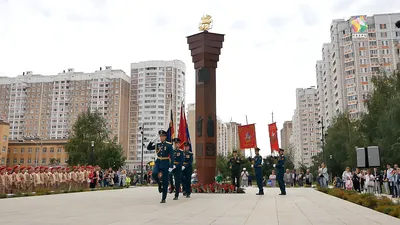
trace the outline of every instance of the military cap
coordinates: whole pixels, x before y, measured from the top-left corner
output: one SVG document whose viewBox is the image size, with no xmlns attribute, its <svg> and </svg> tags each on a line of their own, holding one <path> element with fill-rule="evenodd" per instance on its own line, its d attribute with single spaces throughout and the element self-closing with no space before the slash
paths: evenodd
<svg viewBox="0 0 400 225">
<path fill-rule="evenodd" d="M 25 169 L 25 166 L 20 166 L 20 170 L 21 170 Z"/>
<path fill-rule="evenodd" d="M 260 148 L 256 147 L 255 150 L 256 151 L 260 151 Z"/>
<path fill-rule="evenodd" d="M 157 133 L 161 136 L 167 136 L 167 132 L 163 130 L 161 130 Z"/>
<path fill-rule="evenodd" d="M 32 166 L 28 166 L 27 170 L 28 168 L 28 170 L 32 169 Z"/>
<path fill-rule="evenodd" d="M 237 153 L 237 150 L 233 150 L 233 153 Z"/>
<path fill-rule="evenodd" d="M 190 146 L 190 143 L 189 142 L 185 142 L 184 145 L 185 146 Z"/>
<path fill-rule="evenodd" d="M 0 169 L 0 171 L 6 168 L 3 166 L 1 166 Z"/>
<path fill-rule="evenodd" d="M 182 141 L 178 138 L 174 138 L 172 141 L 173 142 L 175 142 L 178 143 Z"/>
<path fill-rule="evenodd" d="M 280 148 L 279 151 L 286 151 L 284 149 Z"/>
<path fill-rule="evenodd" d="M 70 168 L 68 167 L 67 166 L 66 171 L 70 171 Z"/>
<path fill-rule="evenodd" d="M 12 168 L 15 169 L 16 169 L 20 166 L 17 165 Z"/>
<path fill-rule="evenodd" d="M 12 171 L 14 169 L 10 167 L 9 168 L 8 166 L 7 171 Z"/>
</svg>

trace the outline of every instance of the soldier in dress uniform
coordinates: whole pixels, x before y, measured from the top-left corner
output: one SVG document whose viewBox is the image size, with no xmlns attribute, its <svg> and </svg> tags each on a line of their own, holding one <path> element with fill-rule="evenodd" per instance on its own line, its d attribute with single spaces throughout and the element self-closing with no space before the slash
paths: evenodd
<svg viewBox="0 0 400 225">
<path fill-rule="evenodd" d="M 78 167 L 76 166 L 73 167 L 73 172 L 71 172 L 71 190 L 75 190 L 74 191 L 78 189 Z"/>
<path fill-rule="evenodd" d="M 257 147 L 255 148 L 255 152 L 256 156 L 254 158 L 254 168 L 256 177 L 257 185 L 259 189 L 259 192 L 255 195 L 264 195 L 262 180 L 263 179 L 262 172 L 262 158 L 259 154 L 260 149 Z"/>
<path fill-rule="evenodd" d="M 26 168 L 25 166 L 21 166 L 19 167 L 19 171 L 18 175 L 21 182 L 20 183 L 19 190 L 20 192 L 24 192 L 26 188 L 26 180 L 25 178 Z"/>
<path fill-rule="evenodd" d="M 29 193 L 31 193 L 33 190 L 33 180 L 34 178 L 32 172 L 33 174 L 32 167 L 33 166 L 28 166 L 27 169 L 27 173 L 26 171 L 25 176 L 26 184 L 25 182 L 26 187 L 26 191 Z"/>
<path fill-rule="evenodd" d="M 78 174 L 77 172 L 78 182 L 78 189 L 84 189 L 85 185 L 85 181 L 87 183 L 85 180 L 85 177 L 84 166 L 81 166 L 79 169 Z"/>
<path fill-rule="evenodd" d="M 52 167 L 49 173 L 49 177 L 50 189 L 53 191 L 57 190 L 56 189 L 57 181 L 56 170 L 55 172 L 56 168 L 54 167 Z"/>
<path fill-rule="evenodd" d="M 236 190 L 237 192 L 240 186 L 240 179 L 241 165 L 243 162 L 243 160 L 237 155 L 237 151 L 235 149 L 233 152 L 233 156 L 229 161 L 229 167 L 231 170 L 232 183 L 235 187 L 236 185 Z"/>
<path fill-rule="evenodd" d="M 162 191 L 162 198 L 160 203 L 165 203 L 168 190 L 168 173 L 172 171 L 175 167 L 174 162 L 174 153 L 173 148 L 171 143 L 166 142 L 167 132 L 162 130 L 159 133 L 161 143 L 157 143 L 155 146 L 151 141 L 146 148 L 149 150 L 155 150 L 157 155 L 157 160 L 156 158 L 155 164 L 152 175 L 153 179 L 158 183 L 158 187 L 160 194 Z M 158 175 L 161 171 L 162 180 L 161 182 Z"/>
<path fill-rule="evenodd" d="M 189 142 L 185 142 L 184 145 L 184 156 L 182 168 L 184 179 L 184 186 L 186 198 L 190 198 L 191 192 L 191 178 L 193 167 L 192 169 L 193 159 L 193 154 L 194 153 L 190 152 L 190 144 Z"/>
<path fill-rule="evenodd" d="M 277 170 L 277 179 L 279 186 L 281 192 L 280 195 L 286 195 L 286 192 L 284 180 L 284 175 L 285 171 L 284 166 L 285 162 L 284 149 L 280 149 L 279 154 L 278 161 L 276 166 Z"/>
<path fill-rule="evenodd" d="M 66 188 L 69 192 L 71 189 L 71 180 L 72 182 L 71 178 L 72 172 L 70 172 L 70 168 L 68 166 L 65 170 L 65 182 Z"/>
<path fill-rule="evenodd" d="M 181 145 L 181 140 L 178 138 L 176 138 L 172 141 L 175 143 L 174 156 L 174 162 L 175 168 L 172 172 L 174 177 L 175 183 L 175 188 L 174 185 L 171 181 L 171 188 L 172 192 L 176 187 L 174 200 L 178 200 L 179 195 L 180 191 L 181 181 L 182 170 L 182 166 L 184 158 L 184 152 L 180 149 L 179 149 Z"/>
<path fill-rule="evenodd" d="M 41 190 L 42 183 L 40 173 L 40 168 L 42 167 L 37 167 L 36 166 L 35 171 L 33 174 L 34 179 L 33 182 L 33 188 L 34 192 L 39 192 L 37 191 Z"/>
<path fill-rule="evenodd" d="M 13 188 L 12 193 L 16 193 L 20 192 L 21 186 L 21 182 L 19 172 L 20 174 L 19 170 L 19 166 L 17 164 L 15 167 L 14 165 L 12 176 L 12 184 Z"/>
</svg>

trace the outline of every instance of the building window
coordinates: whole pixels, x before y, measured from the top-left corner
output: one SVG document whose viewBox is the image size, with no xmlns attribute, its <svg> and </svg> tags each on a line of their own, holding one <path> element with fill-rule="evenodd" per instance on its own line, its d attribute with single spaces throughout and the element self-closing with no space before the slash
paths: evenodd
<svg viewBox="0 0 400 225">
<path fill-rule="evenodd" d="M 7 141 L 7 136 L 5 134 L 3 137 L 4 142 L 5 141 Z"/>
<path fill-rule="evenodd" d="M 22 148 L 21 149 L 21 153 L 24 153 L 24 150 L 26 149 Z"/>
<path fill-rule="evenodd" d="M 47 152 L 47 148 L 43 148 L 43 153 L 46 153 Z"/>
<path fill-rule="evenodd" d="M 16 164 L 17 163 L 17 159 L 13 159 L 13 164 Z"/>
<path fill-rule="evenodd" d="M 63 152 L 62 151 L 62 148 L 58 148 L 57 151 L 59 153 Z"/>
<path fill-rule="evenodd" d="M 46 164 L 46 158 L 42 158 L 42 164 Z"/>
<path fill-rule="evenodd" d="M 28 148 L 28 153 L 32 153 L 32 148 Z"/>
<path fill-rule="evenodd" d="M 4 145 L 2 148 L 2 152 L 6 152 L 6 147 Z"/>
<path fill-rule="evenodd" d="M 30 157 L 28 160 L 28 164 L 31 164 L 32 163 L 32 159 Z"/>
<path fill-rule="evenodd" d="M 54 148 L 50 148 L 50 152 L 54 152 Z"/>
<path fill-rule="evenodd" d="M 20 164 L 24 164 L 24 159 L 22 157 L 20 160 Z"/>
<path fill-rule="evenodd" d="M 387 38 L 387 32 L 382 32 L 381 35 L 382 38 Z"/>
<path fill-rule="evenodd" d="M 380 24 L 380 29 L 387 29 L 387 25 L 385 24 Z"/>
</svg>

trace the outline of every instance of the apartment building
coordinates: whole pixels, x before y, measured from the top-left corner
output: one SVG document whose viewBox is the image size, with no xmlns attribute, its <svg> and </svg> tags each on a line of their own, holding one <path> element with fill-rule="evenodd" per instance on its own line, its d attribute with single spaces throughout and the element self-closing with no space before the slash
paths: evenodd
<svg viewBox="0 0 400 225">
<path fill-rule="evenodd" d="M 167 129 L 169 122 L 170 106 L 172 107 L 173 115 L 175 122 L 175 130 L 179 127 L 180 110 L 182 102 L 184 103 L 185 97 L 185 84 L 186 68 L 184 63 L 179 60 L 171 61 L 149 61 L 134 63 L 131 64 L 131 85 L 130 108 L 129 133 L 129 148 L 127 166 L 130 169 L 140 169 L 142 145 L 147 145 L 150 140 L 152 140 L 158 136 L 158 131 Z M 155 156 L 154 151 L 147 151 L 144 146 L 143 159 L 144 165 L 153 160 Z M 143 129 L 144 141 L 142 142 L 140 127 Z"/>
<path fill-rule="evenodd" d="M 20 140 L 36 138 L 43 140 L 63 140 L 67 139 L 71 133 L 72 127 L 79 114 L 89 109 L 100 112 L 108 121 L 108 127 L 111 132 L 112 136 L 117 136 L 125 152 L 128 148 L 128 135 L 129 96 L 130 80 L 123 70 L 113 70 L 111 66 L 107 66 L 91 73 L 77 72 L 71 68 L 55 75 L 46 76 L 27 71 L 16 77 L 0 77 L 0 117 L 5 118 L 10 124 L 8 139 L 13 140 Z"/>
<path fill-rule="evenodd" d="M 10 124 L 6 122 L 2 119 L 0 117 L 0 165 L 6 165 L 6 163 L 8 151 L 7 152 L 8 146 L 8 140 L 9 130 Z"/>
<path fill-rule="evenodd" d="M 285 149 L 285 154 L 290 154 L 290 147 L 289 149 L 290 143 L 290 138 L 292 134 L 292 125 L 293 127 L 292 121 L 286 121 L 283 123 L 283 127 L 280 132 L 281 144 L 281 148 Z"/>
<path fill-rule="evenodd" d="M 187 120 L 189 131 L 191 138 L 191 143 L 193 147 L 194 149 L 196 145 L 196 118 L 195 111 L 196 113 L 195 104 L 193 103 L 191 103 L 187 105 Z M 197 151 L 193 151 L 193 156 L 195 160 L 196 152 Z"/>
<path fill-rule="evenodd" d="M 331 123 L 334 117 L 343 112 L 348 111 L 353 118 L 358 118 L 361 114 L 366 112 L 365 100 L 367 101 L 373 90 L 372 77 L 384 72 L 391 73 L 399 62 L 398 47 L 400 39 L 400 28 L 395 27 L 395 23 L 400 20 L 400 13 L 393 13 L 391 14 L 378 14 L 371 16 L 354 16 L 347 20 L 333 20 L 331 24 L 330 31 L 331 42 L 323 45 L 322 52 L 322 59 L 316 63 L 316 69 L 320 110 L 321 117 L 328 126 Z"/>
<path fill-rule="evenodd" d="M 68 166 L 68 155 L 65 151 L 65 146 L 68 140 L 64 139 L 49 139 L 45 140 L 35 139 L 30 140 L 10 140 L 8 144 L 8 150 L 7 148 L 8 155 L 6 163 L 8 167 L 9 166 L 21 165 L 28 166 Z"/>
<path fill-rule="evenodd" d="M 227 145 L 228 153 L 232 153 L 233 150 L 239 150 L 240 148 L 240 144 L 238 128 L 242 124 L 232 121 L 231 119 L 231 121 L 226 123 L 227 129 L 227 140 L 228 144 Z"/>
<path fill-rule="evenodd" d="M 300 88 L 296 89 L 296 108 L 292 120 L 292 134 L 290 138 L 290 142 L 293 150 L 294 165 L 298 168 L 302 163 L 306 166 L 312 166 L 312 156 L 317 155 L 321 150 L 321 145 L 320 141 L 321 137 L 321 128 L 319 122 L 319 114 L 318 107 L 319 109 L 317 90 L 314 86 L 306 89 Z"/>
<path fill-rule="evenodd" d="M 228 133 L 227 124 L 222 121 L 218 116 L 217 118 L 217 154 L 224 156 L 228 156 L 229 151 L 228 146 Z"/>
</svg>

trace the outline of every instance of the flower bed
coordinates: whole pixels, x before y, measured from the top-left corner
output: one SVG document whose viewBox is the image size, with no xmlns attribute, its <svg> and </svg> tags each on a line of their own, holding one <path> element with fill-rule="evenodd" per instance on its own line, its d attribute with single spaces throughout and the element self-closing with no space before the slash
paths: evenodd
<svg viewBox="0 0 400 225">
<path fill-rule="evenodd" d="M 245 192 L 241 189 L 240 188 L 238 192 L 235 191 L 235 186 L 231 184 L 224 184 L 215 183 L 211 184 L 204 184 L 206 185 L 198 184 L 192 184 L 191 186 L 193 194 L 194 193 L 243 193 Z"/>
<path fill-rule="evenodd" d="M 337 197 L 368 208 L 372 209 L 379 212 L 384 213 L 389 215 L 400 219 L 400 204 L 396 204 L 390 199 L 386 197 L 381 197 L 379 198 L 372 194 L 361 194 L 355 191 L 349 191 L 337 188 L 328 189 L 326 188 L 322 188 L 318 187 L 318 191 L 328 194 L 332 196 Z"/>
</svg>

